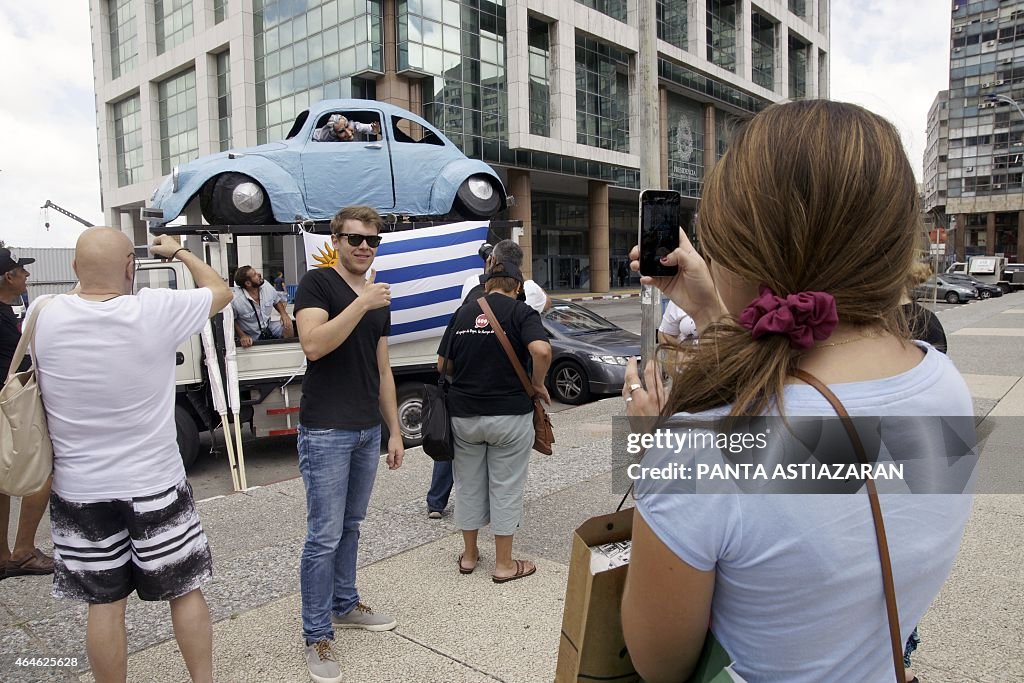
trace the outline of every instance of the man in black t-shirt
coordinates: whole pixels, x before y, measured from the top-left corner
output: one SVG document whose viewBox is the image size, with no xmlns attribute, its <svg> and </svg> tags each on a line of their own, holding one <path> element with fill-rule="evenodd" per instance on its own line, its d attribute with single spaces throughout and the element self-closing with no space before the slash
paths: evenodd
<svg viewBox="0 0 1024 683">
<path fill-rule="evenodd" d="M 10 520 L 10 496 L 0 494 L 0 578 L 31 574 L 40 575 L 53 573 L 53 559 L 35 547 L 35 537 L 38 526 L 49 502 L 50 484 L 49 480 L 39 492 L 22 498 L 17 535 L 13 551 L 8 544 L 7 534 Z M 20 301 L 27 290 L 27 281 L 29 273 L 24 266 L 35 262 L 32 258 L 14 258 L 10 249 L 2 248 L 0 252 L 0 366 L 5 384 L 14 352 L 21 338 L 20 324 L 9 302 Z M 19 372 L 27 370 L 32 364 L 27 354 L 19 367 L 14 370 Z"/>
<path fill-rule="evenodd" d="M 380 240 L 381 218 L 372 207 L 358 206 L 341 209 L 331 221 L 332 243 L 339 259 L 332 267 L 308 271 L 297 288 L 294 306 L 301 345 L 309 362 L 303 381 L 298 439 L 299 465 L 307 496 L 307 534 L 300 564 L 303 633 L 308 671 L 316 681 L 341 681 L 340 668 L 331 651 L 335 628 L 358 628 L 374 631 L 391 630 L 397 625 L 392 617 L 374 612 L 360 601 L 355 585 L 360 522 L 365 518 L 379 460 L 382 416 L 389 430 L 387 462 L 390 469 L 399 468 L 405 455 L 399 427 L 395 388 L 386 341 L 390 331 L 390 285 L 375 282 L 371 268 Z"/>
</svg>

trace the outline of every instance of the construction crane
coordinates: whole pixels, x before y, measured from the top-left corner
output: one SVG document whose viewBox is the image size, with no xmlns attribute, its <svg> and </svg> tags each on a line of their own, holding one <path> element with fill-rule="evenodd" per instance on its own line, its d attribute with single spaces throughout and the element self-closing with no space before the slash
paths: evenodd
<svg viewBox="0 0 1024 683">
<path fill-rule="evenodd" d="M 48 218 L 48 211 L 51 208 L 64 215 L 78 222 L 87 227 L 94 227 L 94 224 L 65 209 L 49 200 L 47 200 L 41 208 L 41 209 L 47 212 L 45 215 L 46 217 L 44 224 L 46 229 L 49 229 L 50 225 Z"/>
</svg>

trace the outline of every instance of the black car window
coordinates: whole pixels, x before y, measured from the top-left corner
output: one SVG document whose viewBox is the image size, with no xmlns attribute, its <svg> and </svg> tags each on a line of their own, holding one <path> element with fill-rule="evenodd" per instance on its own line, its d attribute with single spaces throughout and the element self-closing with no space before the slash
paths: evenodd
<svg viewBox="0 0 1024 683">
<path fill-rule="evenodd" d="M 612 330 L 617 329 L 613 324 L 597 315 L 583 308 L 569 304 L 554 304 L 551 309 L 544 314 L 544 321 L 552 327 L 555 331 L 568 336 L 572 336 L 600 331 Z"/>
<path fill-rule="evenodd" d="M 444 142 L 431 130 L 413 121 L 398 116 L 392 115 L 392 132 L 394 140 L 399 143 L 429 144 L 443 146 Z"/>
<path fill-rule="evenodd" d="M 299 114 L 296 120 L 285 139 L 290 139 L 296 136 L 301 130 L 309 116 L 309 111 L 305 110 Z"/>
</svg>

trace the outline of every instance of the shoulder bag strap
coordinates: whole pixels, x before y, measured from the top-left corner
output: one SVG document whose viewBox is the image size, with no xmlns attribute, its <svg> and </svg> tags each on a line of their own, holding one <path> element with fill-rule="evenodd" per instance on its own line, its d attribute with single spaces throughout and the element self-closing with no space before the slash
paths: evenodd
<svg viewBox="0 0 1024 683">
<path fill-rule="evenodd" d="M 258 310 L 255 305 L 254 301 L 249 297 L 248 293 L 243 290 L 243 295 L 253 309 L 257 322 L 258 328 L 262 334 L 264 328 L 261 322 L 261 318 Z"/>
<path fill-rule="evenodd" d="M 884 525 L 876 488 L 873 480 L 867 478 L 866 483 L 875 529 L 879 556 L 880 560 L 894 666 L 897 683 L 905 683 L 905 672 L 903 654 L 904 645 L 901 638 L 896 598 L 890 557 Z M 867 464 L 867 457 L 862 443 L 850 417 L 842 403 L 829 388 L 814 376 L 804 370 L 792 369 L 790 374 L 800 379 L 820 392 L 832 406 L 841 419 L 859 460 L 863 464 Z"/>
<path fill-rule="evenodd" d="M 32 313 L 24 323 L 21 337 L 12 357 L 7 379 L 9 380 L 17 371 L 29 347 L 34 341 L 35 328 L 36 322 L 41 311 L 53 298 L 53 295 L 39 299 Z M 32 347 L 34 352 L 34 344 Z"/>
<path fill-rule="evenodd" d="M 454 327 L 452 327 L 445 349 L 444 356 L 444 361 L 442 365 L 438 380 L 438 386 L 442 391 L 443 393 L 447 393 L 446 380 L 448 365 L 450 361 L 450 353 L 453 345 L 455 333 Z M 450 323 L 454 324 L 456 313 L 452 317 Z"/>
<path fill-rule="evenodd" d="M 531 383 L 526 374 L 525 370 L 517 357 L 510 343 L 504 330 L 498 321 L 485 297 L 481 297 L 478 301 L 482 309 L 486 315 L 497 337 L 514 368 L 518 377 L 531 400 L 535 397 L 536 393 Z"/>
</svg>

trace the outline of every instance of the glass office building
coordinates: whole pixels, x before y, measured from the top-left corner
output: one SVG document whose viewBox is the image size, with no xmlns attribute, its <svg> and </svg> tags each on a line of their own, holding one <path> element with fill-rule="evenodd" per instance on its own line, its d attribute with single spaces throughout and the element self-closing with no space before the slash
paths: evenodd
<svg viewBox="0 0 1024 683">
<path fill-rule="evenodd" d="M 543 4 L 534 0 L 162 0 L 91 0 L 103 200 L 109 220 L 138 236 L 143 227 L 134 216 L 172 165 L 201 155 L 283 139 L 298 114 L 318 100 L 351 97 L 385 100 L 423 116 L 470 156 L 494 166 L 516 201 L 503 217 L 522 221 L 526 231 L 520 238 L 536 281 L 551 289 L 608 290 L 618 263 L 635 240 L 641 163 L 638 70 L 640 43 L 639 3 L 622 0 L 575 0 Z M 780 99 L 827 96 L 828 46 L 828 0 L 774 3 L 772 11 L 737 0 L 652 0 L 647 30 L 656 31 L 660 177 L 644 180 L 648 185 L 676 189 L 693 205 L 711 168 L 726 148 L 732 125 Z M 269 267 L 262 241 L 241 239 L 236 258 Z M 188 221 L 201 220 L 192 206 Z"/>
<path fill-rule="evenodd" d="M 1024 100 L 1024 2 L 958 0 L 953 2 L 948 107 L 940 94 L 930 117 L 942 132 L 944 119 L 949 118 L 945 144 L 928 150 L 934 158 L 926 159 L 925 190 L 943 176 L 945 195 L 939 196 L 937 189 L 925 197 L 931 207 L 945 205 L 944 213 L 951 231 L 951 256 L 962 261 L 966 256 L 1003 254 L 1015 262 L 1024 257 L 1024 118 L 1014 103 Z"/>
</svg>

